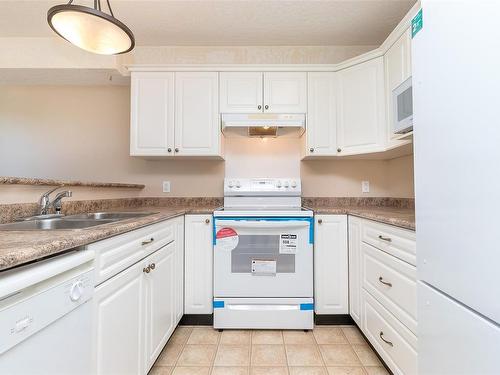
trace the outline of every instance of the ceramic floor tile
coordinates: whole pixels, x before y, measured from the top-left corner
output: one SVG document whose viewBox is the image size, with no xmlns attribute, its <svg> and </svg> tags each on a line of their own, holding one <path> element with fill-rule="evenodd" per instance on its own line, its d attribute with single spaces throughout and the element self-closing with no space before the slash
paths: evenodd
<svg viewBox="0 0 500 375">
<path fill-rule="evenodd" d="M 185 344 L 187 341 L 193 329 L 192 327 L 184 327 L 178 326 L 175 330 L 168 342 L 170 344 Z"/>
<path fill-rule="evenodd" d="M 284 343 L 287 344 L 316 344 L 312 331 L 305 332 L 303 331 L 296 331 L 292 330 L 294 331 L 283 331 L 283 335 Z"/>
<path fill-rule="evenodd" d="M 287 375 L 289 374 L 288 369 L 287 367 L 250 367 L 250 375 Z"/>
<path fill-rule="evenodd" d="M 363 367 L 328 367 L 328 375 L 366 375 L 365 371 L 364 371 Z"/>
<path fill-rule="evenodd" d="M 220 340 L 220 344 L 241 345 L 246 345 L 250 344 L 251 335 L 252 331 L 248 330 L 224 330 L 221 335 Z"/>
<path fill-rule="evenodd" d="M 321 354 L 326 365 L 327 366 L 361 366 L 361 363 L 356 354 L 350 345 L 340 344 L 331 344 L 327 345 L 319 345 Z"/>
<path fill-rule="evenodd" d="M 286 348 L 287 361 L 289 366 L 323 366 L 323 362 L 320 355 L 317 345 L 286 345 L 285 350 Z"/>
<path fill-rule="evenodd" d="M 250 345 L 219 345 L 216 356 L 214 364 L 216 366 L 250 366 Z"/>
<path fill-rule="evenodd" d="M 174 372 L 173 370 L 172 375 L 209 375 L 210 373 L 210 367 L 184 367 L 180 366 L 182 367 L 175 367 Z"/>
<path fill-rule="evenodd" d="M 249 367 L 239 367 L 241 366 L 235 367 L 220 367 L 214 366 L 212 370 L 211 375 L 248 375 L 249 373 Z"/>
<path fill-rule="evenodd" d="M 202 328 L 193 328 L 191 333 L 187 342 L 189 344 L 217 344 L 218 342 L 220 333 L 216 330 L 212 328 L 208 327 L 204 327 Z"/>
<path fill-rule="evenodd" d="M 384 366 L 366 366 L 364 369 L 368 375 L 389 375 L 389 373 Z"/>
<path fill-rule="evenodd" d="M 286 366 L 287 364 L 285 352 L 285 349 L 283 345 L 277 345 L 268 344 L 264 345 L 252 345 L 251 360 L 251 366 Z"/>
<path fill-rule="evenodd" d="M 371 347 L 365 344 L 366 345 L 357 344 L 353 344 L 355 345 L 352 345 L 353 350 L 355 351 L 361 362 L 364 366 L 382 366 L 381 362 L 371 348 Z"/>
<path fill-rule="evenodd" d="M 211 366 L 213 362 L 216 353 L 217 345 L 198 344 L 194 345 L 188 344 L 184 348 L 177 362 L 177 366 Z"/>
<path fill-rule="evenodd" d="M 350 344 L 366 344 L 366 342 L 364 338 L 358 328 L 354 326 L 350 327 L 344 327 L 343 326 L 342 331 L 346 337 Z"/>
<path fill-rule="evenodd" d="M 348 342 L 342 331 L 342 327 L 318 327 L 313 330 L 313 334 L 317 343 L 320 344 L 344 344 L 348 343 Z"/>
<path fill-rule="evenodd" d="M 154 366 L 150 371 L 148 374 L 149 375 L 169 375 L 172 373 L 173 369 L 173 367 L 167 366 L 169 367 L 163 366 Z"/>
<path fill-rule="evenodd" d="M 256 330 L 252 332 L 252 344 L 276 344 L 283 345 L 283 338 L 282 331 L 272 330 Z"/>
<path fill-rule="evenodd" d="M 289 371 L 290 375 L 328 375 L 327 370 L 325 367 L 289 367 Z"/>
<path fill-rule="evenodd" d="M 175 344 L 170 344 L 170 343 L 166 345 L 155 364 L 157 366 L 174 366 L 183 348 L 183 345 Z"/>
</svg>

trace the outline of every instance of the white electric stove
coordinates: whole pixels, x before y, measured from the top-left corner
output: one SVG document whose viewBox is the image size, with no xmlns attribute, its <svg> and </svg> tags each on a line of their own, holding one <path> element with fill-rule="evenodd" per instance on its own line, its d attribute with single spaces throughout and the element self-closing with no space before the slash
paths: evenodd
<svg viewBox="0 0 500 375">
<path fill-rule="evenodd" d="M 313 248 L 314 236 L 312 211 L 301 208 L 301 184 L 299 178 L 264 178 L 236 179 L 226 178 L 224 182 L 224 208 L 214 212 L 214 328 L 305 329 L 312 329 L 314 309 L 313 294 Z"/>
</svg>

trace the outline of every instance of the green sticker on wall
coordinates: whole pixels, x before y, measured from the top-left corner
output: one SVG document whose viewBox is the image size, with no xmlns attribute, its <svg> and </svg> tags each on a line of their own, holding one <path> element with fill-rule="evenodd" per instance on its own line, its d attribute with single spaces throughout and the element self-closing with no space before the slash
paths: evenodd
<svg viewBox="0 0 500 375">
<path fill-rule="evenodd" d="M 412 38 L 414 38 L 417 33 L 422 29 L 423 25 L 422 9 L 420 9 L 416 15 L 412 20 Z"/>
</svg>

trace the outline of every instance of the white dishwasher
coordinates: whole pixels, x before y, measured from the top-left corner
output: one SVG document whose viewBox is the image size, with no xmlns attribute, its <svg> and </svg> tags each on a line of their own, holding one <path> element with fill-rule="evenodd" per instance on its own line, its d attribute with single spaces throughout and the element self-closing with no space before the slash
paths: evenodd
<svg viewBox="0 0 500 375">
<path fill-rule="evenodd" d="M 21 374 L 25 375 L 38 374 L 89 374 L 91 370 L 91 362 L 92 314 L 90 301 L 94 290 L 92 261 L 94 257 L 94 251 L 83 250 L 49 259 L 30 265 L 0 273 L 0 374 Z"/>
</svg>

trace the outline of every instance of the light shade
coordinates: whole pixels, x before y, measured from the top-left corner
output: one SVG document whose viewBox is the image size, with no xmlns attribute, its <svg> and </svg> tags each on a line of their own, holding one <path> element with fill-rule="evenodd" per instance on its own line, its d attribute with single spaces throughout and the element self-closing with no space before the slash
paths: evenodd
<svg viewBox="0 0 500 375">
<path fill-rule="evenodd" d="M 71 43 L 85 50 L 98 54 L 111 55 L 125 53 L 131 51 L 135 45 L 134 35 L 127 26 L 112 16 L 105 13 L 98 9 L 76 5 L 67 4 L 65 5 L 58 5 L 50 8 L 47 14 L 47 19 L 50 26 L 57 34 Z"/>
</svg>

